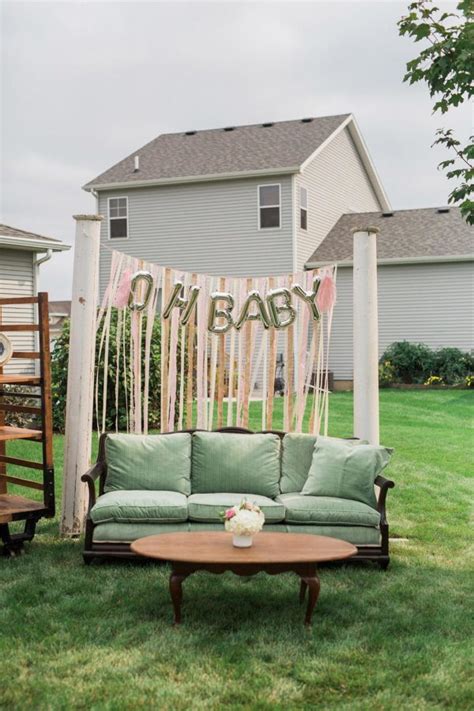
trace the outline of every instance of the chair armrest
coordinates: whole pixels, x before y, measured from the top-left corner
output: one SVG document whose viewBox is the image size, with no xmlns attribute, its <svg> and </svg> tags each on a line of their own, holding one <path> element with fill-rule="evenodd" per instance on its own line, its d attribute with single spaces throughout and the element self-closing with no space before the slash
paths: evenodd
<svg viewBox="0 0 474 711">
<path fill-rule="evenodd" d="M 395 483 L 391 480 L 389 480 L 382 476 L 378 475 L 375 480 L 374 484 L 380 488 L 377 505 L 377 509 L 381 516 L 381 523 L 385 524 L 387 523 L 385 506 L 388 490 L 395 487 Z"/>
<path fill-rule="evenodd" d="M 81 477 L 81 481 L 87 484 L 89 496 L 88 513 L 95 504 L 96 498 L 95 481 L 100 478 L 105 469 L 105 463 L 98 461 Z"/>
</svg>

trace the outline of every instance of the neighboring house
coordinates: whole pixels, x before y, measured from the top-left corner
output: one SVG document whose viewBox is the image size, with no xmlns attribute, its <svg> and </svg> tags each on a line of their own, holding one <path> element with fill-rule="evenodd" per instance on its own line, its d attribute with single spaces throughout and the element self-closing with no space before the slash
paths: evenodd
<svg viewBox="0 0 474 711">
<path fill-rule="evenodd" d="M 231 276 L 258 276 L 302 270 L 309 257 L 341 215 L 349 211 L 389 210 L 390 206 L 353 116 L 341 115 L 281 122 L 161 135 L 83 186 L 97 197 L 97 211 L 106 217 L 101 226 L 101 238 L 104 245 L 101 256 L 100 284 L 102 292 L 109 276 L 111 248 L 151 261 L 185 270 Z"/>
<path fill-rule="evenodd" d="M 37 293 L 38 274 L 40 264 L 50 259 L 54 252 L 68 250 L 70 246 L 51 238 L 4 225 L 0 225 L 0 296 L 31 296 Z M 19 305 L 21 306 L 0 307 L 2 311 L 0 322 L 13 323 L 32 322 L 34 314 L 32 305 Z M 16 350 L 32 351 L 36 349 L 36 334 L 30 332 L 6 333 L 13 343 Z M 35 371 L 35 360 L 12 360 L 5 368 L 6 373 L 13 369 L 17 372 L 30 373 Z"/>
<path fill-rule="evenodd" d="M 463 220 L 458 208 L 437 208 L 346 214 L 341 217 L 307 262 L 306 268 L 314 268 L 324 264 L 337 262 L 339 266 L 337 275 L 338 299 L 334 315 L 330 356 L 330 366 L 340 387 L 350 387 L 352 383 L 352 279 L 353 227 L 376 226 L 381 230 L 377 236 L 379 319 L 379 355 L 393 342 L 404 340 L 424 343 L 433 348 L 448 346 L 471 352 L 474 348 L 474 254 L 473 243 L 474 229 Z"/>
<path fill-rule="evenodd" d="M 71 310 L 71 300 L 67 301 L 49 301 L 49 315 L 50 341 L 53 348 L 54 343 L 61 334 L 65 321 L 70 320 Z"/>
</svg>

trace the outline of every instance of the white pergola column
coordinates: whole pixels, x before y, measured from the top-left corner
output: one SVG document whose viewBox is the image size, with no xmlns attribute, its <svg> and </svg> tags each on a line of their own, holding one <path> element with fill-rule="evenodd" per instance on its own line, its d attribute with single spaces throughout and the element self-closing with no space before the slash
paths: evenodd
<svg viewBox="0 0 474 711">
<path fill-rule="evenodd" d="M 76 235 L 75 239 L 68 374 L 65 435 L 63 493 L 62 498 L 62 514 L 60 531 L 63 536 L 74 536 L 81 534 L 86 512 L 86 503 L 85 486 L 80 480 L 90 465 L 92 430 L 96 324 L 99 274 L 100 238 L 100 224 L 102 217 L 98 215 L 76 215 Z"/>
<path fill-rule="evenodd" d="M 353 233 L 353 377 L 354 399 L 354 436 L 368 441 L 372 444 L 379 444 L 379 397 L 378 374 L 378 308 L 377 285 L 377 259 L 376 236 L 379 231 L 376 227 L 357 228 Z"/>
</svg>

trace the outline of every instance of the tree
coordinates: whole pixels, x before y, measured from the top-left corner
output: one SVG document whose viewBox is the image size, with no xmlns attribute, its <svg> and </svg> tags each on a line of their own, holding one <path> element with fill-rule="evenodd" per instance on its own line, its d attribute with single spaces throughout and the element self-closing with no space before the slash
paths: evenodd
<svg viewBox="0 0 474 711">
<path fill-rule="evenodd" d="M 463 0 L 457 4 L 457 13 L 440 11 L 430 0 L 418 0 L 408 5 L 409 14 L 401 18 L 398 24 L 400 35 L 406 35 L 413 38 L 415 42 L 426 40 L 428 44 L 417 57 L 407 63 L 404 81 L 414 84 L 423 80 L 427 83 L 431 97 L 436 99 L 432 111 L 444 114 L 451 108 L 459 106 L 474 94 L 474 0 Z M 471 197 L 474 190 L 474 136 L 470 136 L 467 144 L 463 147 L 451 128 L 441 128 L 436 131 L 436 139 L 432 145 L 443 145 L 451 151 L 452 157 L 442 161 L 438 167 L 445 170 L 448 179 L 456 179 L 457 185 L 451 192 L 448 199 L 449 204 L 458 204 L 464 217 L 469 224 L 474 224 L 474 203 Z"/>
</svg>

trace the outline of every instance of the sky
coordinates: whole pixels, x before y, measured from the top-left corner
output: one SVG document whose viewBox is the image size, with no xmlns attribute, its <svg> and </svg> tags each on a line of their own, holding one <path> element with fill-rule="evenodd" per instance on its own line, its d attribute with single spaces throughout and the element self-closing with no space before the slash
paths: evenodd
<svg viewBox="0 0 474 711">
<path fill-rule="evenodd" d="M 408 2 L 367 1 L 363 2 L 190 2 L 42 1 L 2 0 L 1 5 L 1 222 L 74 244 L 74 214 L 95 212 L 95 200 L 80 186 L 161 133 L 346 113 L 354 113 L 394 209 L 445 205 L 451 186 L 436 165 L 446 156 L 441 148 L 431 148 L 436 128 L 447 125 L 466 138 L 473 119 L 467 104 L 445 117 L 431 115 L 433 103 L 424 84 L 410 86 L 402 82 L 406 62 L 418 54 L 421 46 L 398 36 L 397 21 L 405 13 Z M 73 250 L 57 255 L 41 268 L 40 288 L 49 291 L 50 299 L 71 298 Z M 455 3 L 440 3 L 453 10 Z"/>
</svg>

